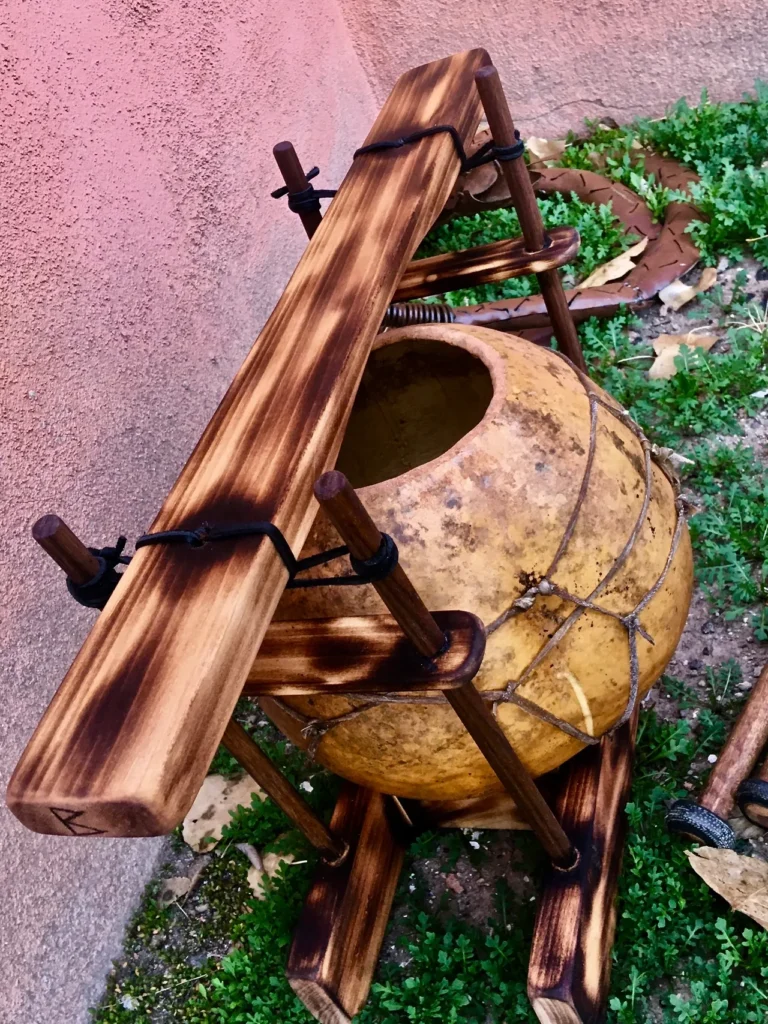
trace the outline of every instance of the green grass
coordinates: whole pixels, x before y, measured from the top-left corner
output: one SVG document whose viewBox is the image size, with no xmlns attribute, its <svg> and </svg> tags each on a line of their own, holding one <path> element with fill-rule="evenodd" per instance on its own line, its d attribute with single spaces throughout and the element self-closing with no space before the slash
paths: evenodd
<svg viewBox="0 0 768 1024">
<path fill-rule="evenodd" d="M 662 721 L 651 711 L 641 715 L 637 766 L 628 813 L 630 827 L 621 881 L 609 1024 L 743 1024 L 768 1020 L 768 934 L 728 907 L 689 869 L 681 841 L 668 835 L 663 821 L 666 802 L 686 793 L 684 783 L 702 784 L 698 773 L 708 754 L 717 751 L 738 708 L 739 665 L 730 661 L 708 672 L 705 690 L 668 677 L 659 684 L 681 710 L 697 709 L 696 720 Z M 188 905 L 158 909 L 154 881 L 126 936 L 124 955 L 109 978 L 105 999 L 93 1012 L 94 1024 L 309 1024 L 312 1018 L 294 996 L 283 975 L 287 949 L 317 858 L 270 800 L 250 807 L 239 809 Z M 579 329 L 592 376 L 630 410 L 654 443 L 675 448 L 694 460 L 683 479 L 699 505 L 690 522 L 698 580 L 714 608 L 728 617 L 751 615 L 758 640 L 768 640 L 766 577 L 768 561 L 768 481 L 763 463 L 747 445 L 717 435 L 739 435 L 742 419 L 764 407 L 766 330 L 759 310 L 749 307 L 741 282 L 729 303 L 715 290 L 707 308 L 721 317 L 727 344 L 680 360 L 678 374 L 669 381 L 648 381 L 651 350 L 628 339 L 632 314 L 588 322 Z M 524 994 L 534 903 L 520 901 L 502 880 L 496 888 L 494 919 L 479 928 L 458 916 L 448 897 L 434 907 L 416 869 L 428 857 L 450 872 L 461 858 L 476 865 L 483 857 L 460 832 L 426 833 L 414 841 L 403 872 L 390 934 L 398 949 L 384 958 L 359 1024 L 508 1024 L 535 1021 Z M 762 164 L 768 155 L 768 89 L 759 85 L 755 95 L 735 104 L 676 104 L 662 121 L 642 121 L 622 129 L 595 129 L 586 141 L 571 140 L 562 162 L 588 168 L 591 153 L 602 153 L 608 174 L 641 192 L 659 217 L 673 196 L 635 165 L 633 143 L 652 146 L 693 166 L 702 177 L 694 197 L 709 219 L 692 228 L 706 262 L 750 251 L 768 263 L 768 180 Z M 546 225 L 575 224 L 583 238 L 579 260 L 562 274 L 569 285 L 628 246 L 610 210 L 557 195 L 541 202 Z M 515 215 L 508 210 L 444 224 L 424 240 L 422 256 L 520 234 Z M 304 863 L 286 867 L 269 887 L 266 901 L 251 900 L 246 878 L 248 863 L 233 845 L 246 840 L 263 849 L 292 850 Z M 272 735 L 261 742 L 295 784 L 312 775 L 311 803 L 327 817 L 334 801 L 334 781 Z M 532 292 L 536 281 L 526 278 L 449 295 L 451 303 L 473 303 Z M 222 749 L 211 768 L 230 774 L 236 765 Z M 535 861 L 529 839 L 517 840 Z"/>
</svg>

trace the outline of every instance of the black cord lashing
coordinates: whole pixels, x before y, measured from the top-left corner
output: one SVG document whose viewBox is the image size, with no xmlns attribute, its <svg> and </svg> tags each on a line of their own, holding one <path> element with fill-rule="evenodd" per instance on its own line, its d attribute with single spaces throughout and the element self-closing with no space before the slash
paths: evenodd
<svg viewBox="0 0 768 1024">
<path fill-rule="evenodd" d="M 510 146 L 498 146 L 491 140 L 487 141 L 471 157 L 467 156 L 458 130 L 453 125 L 445 124 L 422 129 L 403 137 L 375 142 L 360 148 L 353 155 L 353 160 L 365 154 L 390 149 L 398 149 L 439 133 L 449 133 L 460 161 L 462 173 L 495 160 L 504 162 L 522 157 L 525 151 L 525 144 L 520 138 L 519 131 L 515 131 L 516 142 Z M 321 212 L 320 198 L 334 198 L 338 190 L 330 189 L 316 190 L 311 183 L 305 189 L 292 193 L 287 185 L 281 187 L 271 193 L 271 197 L 277 199 L 287 196 L 289 209 L 294 213 Z M 305 175 L 308 182 L 319 174 L 319 168 L 315 165 Z"/>
<path fill-rule="evenodd" d="M 99 564 L 99 571 L 87 583 L 77 584 L 68 576 L 66 582 L 69 593 L 77 602 L 86 607 L 102 610 L 120 580 L 120 574 L 116 572 L 117 565 L 130 563 L 130 556 L 122 555 L 127 539 L 121 535 L 114 547 L 106 547 L 99 549 L 89 548 L 90 553 L 95 556 Z"/>
<path fill-rule="evenodd" d="M 276 199 L 287 196 L 289 209 L 294 213 L 311 212 L 321 212 L 320 198 L 333 198 L 338 190 L 326 189 L 316 189 L 310 183 L 305 189 L 292 193 L 287 185 L 271 192 L 271 197 Z M 309 181 L 319 174 L 319 167 L 314 166 L 306 173 L 305 177 Z"/>
<path fill-rule="evenodd" d="M 439 133 L 450 133 L 457 154 L 460 160 L 462 173 L 495 160 L 504 162 L 522 157 L 525 151 L 525 145 L 520 136 L 519 131 L 515 130 L 516 142 L 510 146 L 497 146 L 493 140 L 486 141 L 471 157 L 467 156 L 458 130 L 453 125 L 445 124 L 422 129 L 400 138 L 375 142 L 361 148 L 354 152 L 353 160 L 368 153 L 389 149 L 400 148 Z"/>
<path fill-rule="evenodd" d="M 296 559 L 282 532 L 271 522 L 265 521 L 223 526 L 211 526 L 204 524 L 196 530 L 171 530 L 145 534 L 137 539 L 135 548 L 166 544 L 176 545 L 184 544 L 191 548 L 200 548 L 209 543 L 239 539 L 251 536 L 266 536 L 271 540 L 290 577 L 285 589 L 303 589 L 327 586 L 357 586 L 370 584 L 386 578 L 399 563 L 398 547 L 392 537 L 384 533 L 378 551 L 369 559 L 358 559 L 351 555 L 347 546 L 341 546 L 301 559 Z M 132 557 L 122 554 L 127 539 L 121 536 L 115 546 L 89 550 L 99 560 L 100 570 L 93 579 L 84 584 L 76 584 L 68 577 L 67 586 L 70 593 L 81 605 L 102 610 L 122 576 L 115 570 L 118 564 L 128 565 Z M 299 574 L 345 555 L 349 556 L 353 574 L 341 576 L 300 579 Z"/>
</svg>

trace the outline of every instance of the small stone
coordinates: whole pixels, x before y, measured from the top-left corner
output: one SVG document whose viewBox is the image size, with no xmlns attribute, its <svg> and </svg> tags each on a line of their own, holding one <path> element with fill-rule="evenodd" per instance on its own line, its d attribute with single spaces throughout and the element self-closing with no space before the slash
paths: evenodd
<svg viewBox="0 0 768 1024">
<path fill-rule="evenodd" d="M 138 1005 L 135 1001 L 130 994 L 126 994 L 121 997 L 120 1002 L 124 1009 L 131 1011 L 138 1009 Z"/>
<path fill-rule="evenodd" d="M 694 788 L 693 783 L 689 781 L 684 781 L 683 786 L 686 790 L 690 791 Z"/>
<path fill-rule="evenodd" d="M 38 392 L 34 390 L 29 390 L 28 393 L 28 397 L 31 399 L 36 399 L 38 395 Z"/>
<path fill-rule="evenodd" d="M 759 677 L 763 670 L 761 666 L 756 666 L 754 667 L 753 668 L 753 676 L 755 677 Z"/>
<path fill-rule="evenodd" d="M 702 655 L 704 656 L 708 656 L 712 654 L 711 649 L 709 646 L 705 646 L 702 650 Z"/>
<path fill-rule="evenodd" d="M 716 763 L 718 759 L 717 755 L 713 754 L 709 754 L 707 759 L 710 764 L 714 764 Z"/>
<path fill-rule="evenodd" d="M 688 663 L 688 671 L 691 672 L 698 673 L 703 670 L 704 666 L 701 660 L 697 659 L 691 659 Z"/>
<path fill-rule="evenodd" d="M 450 874 L 446 875 L 445 880 L 446 887 L 455 893 L 459 894 L 464 892 L 464 888 L 457 876 L 451 872 Z"/>
<path fill-rule="evenodd" d="M 701 627 L 701 633 L 707 635 L 711 634 L 715 632 L 715 623 L 711 620 L 707 620 Z"/>
<path fill-rule="evenodd" d="M 300 784 L 300 789 L 306 792 L 313 792 L 313 786 L 307 779 Z"/>
<path fill-rule="evenodd" d="M 741 680 L 737 685 L 737 689 L 745 692 L 750 690 L 754 687 L 752 681 L 748 680 Z"/>
</svg>

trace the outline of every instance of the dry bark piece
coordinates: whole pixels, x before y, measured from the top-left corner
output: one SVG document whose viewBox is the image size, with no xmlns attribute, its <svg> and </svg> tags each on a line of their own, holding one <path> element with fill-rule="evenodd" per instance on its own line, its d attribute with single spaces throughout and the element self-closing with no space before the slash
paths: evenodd
<svg viewBox="0 0 768 1024">
<path fill-rule="evenodd" d="M 699 847 L 692 851 L 686 851 L 690 863 L 694 871 L 704 880 L 706 884 L 726 900 L 733 908 L 750 917 L 763 927 L 768 929 L 768 863 L 760 859 L 739 854 L 732 850 L 706 847 Z"/>
<path fill-rule="evenodd" d="M 663 304 L 676 311 L 702 293 L 708 290 L 716 283 L 717 273 L 716 268 L 704 268 L 697 284 L 693 285 L 687 285 L 678 278 L 659 291 L 659 299 Z"/>
<path fill-rule="evenodd" d="M 688 332 L 678 335 L 664 334 L 653 340 L 653 347 L 657 357 L 648 373 L 649 379 L 669 379 L 677 373 L 676 358 L 686 352 L 692 353 L 697 349 L 710 350 L 719 339 L 716 335 L 707 335 L 694 332 Z"/>
<path fill-rule="evenodd" d="M 263 801 L 267 796 L 249 775 L 231 779 L 218 775 L 209 775 L 205 779 L 191 808 L 184 820 L 182 833 L 184 841 L 197 852 L 210 851 L 221 838 L 223 826 L 229 824 L 232 812 L 239 806 L 249 808 L 254 795 Z"/>
<path fill-rule="evenodd" d="M 636 265 L 633 258 L 644 251 L 649 241 L 648 237 L 643 237 L 641 240 L 621 254 L 598 267 L 578 286 L 578 290 L 601 286 L 607 283 L 621 278 L 635 269 Z"/>
</svg>

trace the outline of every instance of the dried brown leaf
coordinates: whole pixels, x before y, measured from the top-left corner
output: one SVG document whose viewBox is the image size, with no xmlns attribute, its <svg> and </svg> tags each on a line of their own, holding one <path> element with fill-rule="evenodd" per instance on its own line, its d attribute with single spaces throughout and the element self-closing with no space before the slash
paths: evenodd
<svg viewBox="0 0 768 1024">
<path fill-rule="evenodd" d="M 286 854 L 266 853 L 262 859 L 263 867 L 253 866 L 249 869 L 247 880 L 256 898 L 261 900 L 266 896 L 264 884 L 266 878 L 274 878 L 283 863 L 289 864 L 293 862 L 295 858 L 292 854 Z"/>
<path fill-rule="evenodd" d="M 644 251 L 648 243 L 648 237 L 643 237 L 640 241 L 620 255 L 598 267 L 583 281 L 578 285 L 578 289 L 582 289 L 601 286 L 610 281 L 616 280 L 624 276 L 635 268 L 634 258 Z"/>
<path fill-rule="evenodd" d="M 564 152 L 566 147 L 566 140 L 549 140 L 545 138 L 532 136 L 526 138 L 525 142 L 527 151 L 530 157 L 531 164 L 546 162 L 554 162 L 560 159 Z"/>
<path fill-rule="evenodd" d="M 768 863 L 760 859 L 739 854 L 732 850 L 701 847 L 691 851 L 686 851 L 691 866 L 707 885 L 724 898 L 735 909 L 750 917 L 763 927 L 768 929 Z"/>
<path fill-rule="evenodd" d="M 653 340 L 653 347 L 657 357 L 649 370 L 648 375 L 650 379 L 668 379 L 675 375 L 677 371 L 675 359 L 684 352 L 692 352 L 698 348 L 708 351 L 720 339 L 715 335 L 707 335 L 694 332 L 688 332 L 678 335 L 663 334 Z"/>
<path fill-rule="evenodd" d="M 168 878 L 163 881 L 162 887 L 157 897 L 157 903 L 159 907 L 164 908 L 174 903 L 182 896 L 186 895 L 190 890 L 192 886 L 192 882 L 190 878 L 182 876 Z"/>
<path fill-rule="evenodd" d="M 249 775 L 230 780 L 220 775 L 208 775 L 205 780 L 189 812 L 184 820 L 182 833 L 184 841 L 197 852 L 205 852 L 213 848 L 221 838 L 223 826 L 230 823 L 231 813 L 237 806 L 250 807 L 252 795 L 256 795 L 262 801 L 267 796 Z"/>
<path fill-rule="evenodd" d="M 717 281 L 717 272 L 715 268 L 705 268 L 700 276 L 699 281 L 694 285 L 687 285 L 678 278 L 659 292 L 659 298 L 662 303 L 675 311 L 694 299 L 697 295 L 710 289 Z"/>
</svg>

